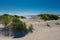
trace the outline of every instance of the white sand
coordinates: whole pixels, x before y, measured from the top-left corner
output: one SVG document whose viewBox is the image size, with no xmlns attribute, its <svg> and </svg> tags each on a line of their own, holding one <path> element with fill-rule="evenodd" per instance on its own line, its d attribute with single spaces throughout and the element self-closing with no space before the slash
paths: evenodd
<svg viewBox="0 0 60 40">
<path fill-rule="evenodd" d="M 23 20 L 21 20 L 27 23 L 29 26 L 29 24 L 33 24 L 33 29 L 34 27 L 33 33 L 30 33 L 28 34 L 24 37 L 15 39 L 11 37 L 8 37 L 0 36 L 0 40 L 60 40 L 60 25 L 56 25 L 55 23 L 57 22 L 60 23 L 60 20 L 54 21 L 56 20 L 46 22 L 42 21 L 39 22 L 37 21 L 25 19 Z M 46 24 L 47 23 L 48 23 L 52 26 L 51 27 L 47 27 Z"/>
</svg>

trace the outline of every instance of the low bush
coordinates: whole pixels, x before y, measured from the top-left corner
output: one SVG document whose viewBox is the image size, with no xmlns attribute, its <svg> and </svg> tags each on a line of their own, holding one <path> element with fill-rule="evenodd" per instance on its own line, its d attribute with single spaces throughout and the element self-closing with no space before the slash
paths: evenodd
<svg viewBox="0 0 60 40">
<path fill-rule="evenodd" d="M 60 18 L 56 15 L 50 14 L 42 14 L 38 15 L 38 16 L 45 20 L 56 20 Z"/>
<path fill-rule="evenodd" d="M 12 30 L 16 31 L 17 32 L 21 32 L 25 31 L 25 33 L 27 29 L 26 28 L 26 24 L 17 18 L 14 18 L 12 22 L 13 28 L 12 26 Z"/>
</svg>

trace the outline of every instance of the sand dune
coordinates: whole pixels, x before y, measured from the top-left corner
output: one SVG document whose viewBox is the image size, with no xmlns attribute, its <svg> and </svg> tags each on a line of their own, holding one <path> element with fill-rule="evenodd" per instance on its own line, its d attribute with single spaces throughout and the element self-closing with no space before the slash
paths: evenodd
<svg viewBox="0 0 60 40">
<path fill-rule="evenodd" d="M 8 37 L 0 36 L 0 40 L 60 40 L 60 25 L 57 25 L 55 24 L 58 23 L 60 24 L 60 20 L 53 20 L 45 22 L 40 20 L 40 21 L 35 20 L 34 22 L 34 20 L 26 19 L 20 19 L 25 22 L 26 22 L 27 25 L 32 24 L 33 24 L 33 29 L 34 27 L 33 32 L 34 33 L 28 33 L 25 37 L 19 38 L 15 38 L 15 39 L 11 37 Z M 46 23 L 47 23 L 52 27 L 48 27 Z"/>
</svg>

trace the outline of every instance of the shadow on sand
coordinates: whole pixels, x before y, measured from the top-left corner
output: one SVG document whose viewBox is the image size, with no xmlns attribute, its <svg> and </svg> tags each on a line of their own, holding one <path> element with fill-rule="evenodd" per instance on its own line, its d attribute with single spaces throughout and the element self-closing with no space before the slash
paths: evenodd
<svg viewBox="0 0 60 40">
<path fill-rule="evenodd" d="M 20 33 L 15 33 L 13 34 L 13 38 L 21 38 L 27 35 L 29 33 L 27 32 L 24 32 Z"/>
<path fill-rule="evenodd" d="M 9 36 L 9 27 L 7 26 L 3 28 L 2 28 L 1 32 L 3 36 Z"/>
</svg>

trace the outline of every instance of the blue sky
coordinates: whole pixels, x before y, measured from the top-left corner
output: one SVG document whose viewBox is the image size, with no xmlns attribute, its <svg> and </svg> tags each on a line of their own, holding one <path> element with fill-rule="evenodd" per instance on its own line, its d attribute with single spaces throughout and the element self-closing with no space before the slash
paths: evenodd
<svg viewBox="0 0 60 40">
<path fill-rule="evenodd" d="M 51 13 L 60 15 L 60 0 L 0 0 L 0 14 L 2 14 L 6 13 L 11 14 L 24 15 L 34 15 L 44 13 Z"/>
</svg>

